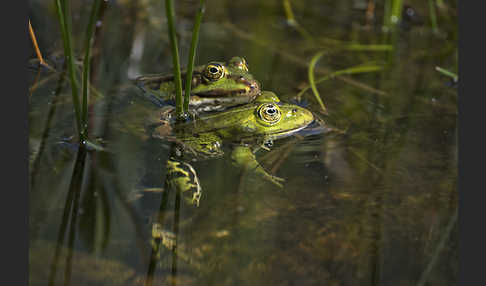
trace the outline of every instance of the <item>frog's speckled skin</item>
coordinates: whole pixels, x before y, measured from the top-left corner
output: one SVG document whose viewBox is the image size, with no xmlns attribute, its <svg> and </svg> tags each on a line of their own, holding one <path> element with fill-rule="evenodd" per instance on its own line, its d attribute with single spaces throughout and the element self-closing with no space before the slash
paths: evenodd
<svg viewBox="0 0 486 286">
<path fill-rule="evenodd" d="M 191 89 L 190 106 L 205 111 L 221 110 L 226 107 L 251 102 L 261 91 L 261 85 L 249 72 L 246 61 L 240 57 L 233 57 L 228 63 L 220 62 L 211 62 L 206 65 L 195 67 L 193 72 Z M 140 76 L 135 80 L 135 84 L 144 91 L 145 95 L 154 102 L 159 105 L 169 104 L 175 101 L 175 91 L 174 76 L 171 74 L 157 74 Z M 185 71 L 181 75 L 183 89 L 185 85 Z"/>
<path fill-rule="evenodd" d="M 260 147 L 266 142 L 289 136 L 309 125 L 314 119 L 313 114 L 306 109 L 296 105 L 279 102 L 278 98 L 274 93 L 265 91 L 253 102 L 227 110 L 198 118 L 194 120 L 178 125 L 175 136 L 178 142 L 180 142 L 187 154 L 192 154 L 196 158 L 212 158 L 224 155 L 221 146 L 229 143 L 232 147 L 231 159 L 234 165 L 247 170 L 251 170 L 266 180 L 282 188 L 283 179 L 268 174 L 256 160 L 254 155 L 255 147 Z M 198 204 L 201 193 L 201 189 L 198 183 L 195 172 L 181 167 L 192 168 L 188 163 L 182 164 L 180 159 L 171 157 L 167 164 L 168 172 L 177 176 L 172 177 L 170 183 L 182 192 L 189 190 L 198 190 L 193 197 L 198 197 L 192 201 Z M 191 180 L 188 175 L 196 178 Z"/>
</svg>

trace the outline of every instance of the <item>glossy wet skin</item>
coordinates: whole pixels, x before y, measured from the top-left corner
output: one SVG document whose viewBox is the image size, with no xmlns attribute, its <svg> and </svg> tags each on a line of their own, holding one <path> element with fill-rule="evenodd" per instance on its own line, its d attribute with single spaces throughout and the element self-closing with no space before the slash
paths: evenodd
<svg viewBox="0 0 486 286">
<path fill-rule="evenodd" d="M 296 105 L 285 103 L 275 102 L 279 99 L 271 92 L 264 91 L 261 96 L 256 98 L 255 102 L 211 115 L 205 116 L 202 118 L 188 123 L 182 127 L 186 133 L 193 134 L 209 133 L 216 134 L 222 139 L 234 141 L 255 137 L 259 137 L 264 136 L 272 139 L 276 139 L 288 136 L 304 128 L 314 120 L 313 114 L 306 109 Z"/>
<path fill-rule="evenodd" d="M 257 174 L 264 179 L 282 188 L 284 180 L 266 172 L 256 159 L 254 151 L 270 141 L 289 136 L 304 128 L 314 121 L 314 115 L 306 109 L 296 105 L 279 102 L 278 98 L 273 92 L 263 91 L 261 95 L 256 98 L 254 102 L 210 115 L 204 116 L 183 124 L 178 125 L 176 131 L 176 137 L 186 152 L 193 155 L 197 158 L 211 158 L 223 156 L 222 145 L 229 143 L 232 148 L 231 157 L 233 164 L 241 169 L 245 169 Z M 195 185 L 194 180 L 188 180 L 189 170 L 184 171 L 179 167 L 184 164 L 188 164 L 176 158 L 172 158 L 167 162 L 168 173 L 179 173 L 175 177 L 178 181 L 173 180 L 169 183 L 175 185 L 178 190 L 183 192 L 193 189 Z M 201 195 L 200 187 L 194 194 L 198 196 L 196 202 L 198 205 Z"/>
<path fill-rule="evenodd" d="M 202 105 L 213 106 L 221 105 L 230 106 L 250 102 L 260 93 L 260 83 L 249 73 L 248 66 L 244 58 L 238 57 L 233 57 L 227 63 L 223 62 L 211 62 L 203 66 L 194 67 L 192 81 L 190 105 L 194 107 Z M 154 101 L 158 101 L 161 105 L 175 100 L 175 87 L 173 75 L 168 75 L 147 75 L 138 77 L 135 81 L 136 85 L 142 89 Z M 182 73 L 183 89 L 185 84 L 185 73 Z"/>
<path fill-rule="evenodd" d="M 224 154 L 221 147 L 225 143 L 230 143 L 232 147 L 230 157 L 234 166 L 257 175 L 261 178 L 281 188 L 283 187 L 284 179 L 278 177 L 268 173 L 258 162 L 254 154 L 255 149 L 260 147 L 268 141 L 290 136 L 307 126 L 315 120 L 312 113 L 306 109 L 293 104 L 281 103 L 276 94 L 264 90 L 253 102 L 213 114 L 200 117 L 182 124 L 178 124 L 175 132 L 177 140 L 183 147 L 186 153 L 191 153 L 198 158 L 212 158 L 219 157 Z M 172 155 L 166 163 L 167 175 L 167 184 L 183 194 L 184 202 L 198 206 L 203 193 L 195 170 L 188 162 Z M 167 236 L 167 232 L 162 230 L 160 225 L 154 225 L 153 237 L 166 241 L 171 241 Z"/>
</svg>

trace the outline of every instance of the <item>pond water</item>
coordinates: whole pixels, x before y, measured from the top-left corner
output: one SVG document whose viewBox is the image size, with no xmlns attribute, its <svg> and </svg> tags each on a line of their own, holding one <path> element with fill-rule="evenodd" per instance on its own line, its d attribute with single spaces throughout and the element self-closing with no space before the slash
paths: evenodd
<svg viewBox="0 0 486 286">
<path fill-rule="evenodd" d="M 193 163 L 204 192 L 199 207 L 177 202 L 174 195 L 169 195 L 167 205 L 162 204 L 169 144 L 163 140 L 150 138 L 144 130 L 147 115 L 156 109 L 132 83 L 132 79 L 143 74 L 171 72 L 172 62 L 167 33 L 164 1 L 103 1 L 92 54 L 89 136 L 106 147 L 106 151 L 79 151 L 76 144 L 76 129 L 68 74 L 63 62 L 63 47 L 54 1 L 31 1 L 29 16 L 43 55 L 56 72 L 37 68 L 33 48 L 30 63 L 29 146 L 30 150 L 29 277 L 31 285 L 218 285 L 456 285 L 458 272 L 457 179 L 457 89 L 450 78 L 437 71 L 436 66 L 457 72 L 457 18 L 455 1 L 406 1 L 404 17 L 396 27 L 388 30 L 383 28 L 385 10 L 393 1 L 326 1 L 322 0 L 290 1 L 207 1 L 195 63 L 202 64 L 212 60 L 225 61 L 236 55 L 245 57 L 252 73 L 265 90 L 273 91 L 285 102 L 297 102 L 296 95 L 309 84 L 308 70 L 312 57 L 323 50 L 325 55 L 315 65 L 316 80 L 330 73 L 359 65 L 380 66 L 379 70 L 333 77 L 317 84 L 317 89 L 330 114 L 324 115 L 311 89 L 305 92 L 299 102 L 328 124 L 344 132 L 290 137 L 275 141 L 271 151 L 260 150 L 255 155 L 267 171 L 286 180 L 282 189 L 232 167 L 228 156 Z M 200 1 L 175 1 L 177 30 L 182 64 L 187 62 L 194 17 Z M 84 35 L 93 1 L 72 1 L 74 53 L 82 60 Z M 165 228 L 177 234 L 177 252 L 162 247 L 156 256 L 152 249 L 152 222 L 161 214 Z M 429 2 L 436 4 L 432 14 Z"/>
</svg>

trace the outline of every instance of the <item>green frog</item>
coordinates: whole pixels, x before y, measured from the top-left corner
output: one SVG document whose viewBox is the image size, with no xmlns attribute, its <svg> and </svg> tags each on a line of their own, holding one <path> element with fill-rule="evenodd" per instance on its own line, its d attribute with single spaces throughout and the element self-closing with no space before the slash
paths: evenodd
<svg viewBox="0 0 486 286">
<path fill-rule="evenodd" d="M 160 138 L 173 143 L 166 165 L 166 191 L 170 189 L 180 194 L 182 199 L 188 204 L 198 206 L 202 195 L 202 188 L 195 169 L 190 162 L 200 160 L 218 158 L 224 155 L 228 149 L 232 164 L 236 167 L 249 172 L 278 187 L 283 188 L 284 179 L 268 173 L 257 160 L 255 154 L 260 149 L 268 150 L 273 145 L 273 141 L 293 135 L 310 125 L 315 119 L 313 114 L 308 110 L 299 106 L 281 102 L 275 93 L 268 91 L 263 91 L 252 102 L 210 114 L 197 115 L 193 120 L 174 124 L 163 124 L 152 130 L 151 137 Z M 163 219 L 152 223 L 152 245 L 154 253 L 159 253 L 160 245 L 174 251 L 175 247 L 180 258 L 192 264 L 197 263 L 186 251 L 183 246 L 177 246 L 176 234 L 163 227 Z M 191 221 L 190 214 L 181 225 Z M 167 123 L 171 112 L 167 112 Z M 160 220 L 160 212 L 158 216 Z"/>
<path fill-rule="evenodd" d="M 227 62 L 210 62 L 205 65 L 195 67 L 193 72 L 191 90 L 191 95 L 189 103 L 191 109 L 197 111 L 208 111 L 221 110 L 227 107 L 250 102 L 261 92 L 261 84 L 249 73 L 248 64 L 244 58 L 235 56 Z M 174 76 L 171 74 L 156 74 L 152 75 L 144 75 L 135 79 L 135 83 L 145 94 L 150 100 L 160 106 L 170 104 L 175 101 L 175 89 Z M 183 89 L 186 75 L 183 71 L 181 75 Z"/>
<path fill-rule="evenodd" d="M 199 206 L 202 190 L 196 172 L 188 161 L 221 157 L 224 153 L 222 146 L 229 147 L 231 155 L 230 155 L 233 165 L 256 174 L 265 180 L 279 187 L 283 187 L 283 179 L 270 174 L 258 163 L 254 154 L 258 150 L 262 148 L 268 150 L 273 145 L 273 141 L 293 134 L 308 126 L 314 119 L 313 114 L 305 108 L 295 105 L 281 102 L 273 92 L 263 91 L 253 102 L 208 115 L 198 117 L 190 121 L 177 124 L 171 128 L 172 136 L 167 136 L 167 128 L 154 129 L 152 136 L 163 138 L 176 143 L 177 149 L 167 162 L 168 184 L 184 194 L 191 190 L 192 196 L 187 197 L 189 202 Z"/>
</svg>

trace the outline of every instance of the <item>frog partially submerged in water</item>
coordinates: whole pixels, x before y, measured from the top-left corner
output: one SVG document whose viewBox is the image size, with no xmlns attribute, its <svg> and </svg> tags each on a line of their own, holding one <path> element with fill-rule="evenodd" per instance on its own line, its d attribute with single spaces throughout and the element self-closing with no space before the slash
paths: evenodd
<svg viewBox="0 0 486 286">
<path fill-rule="evenodd" d="M 250 102 L 261 92 L 261 85 L 249 72 L 248 65 L 245 59 L 241 57 L 233 57 L 227 62 L 210 62 L 206 65 L 194 67 L 191 86 L 191 95 L 189 103 L 191 109 L 198 111 L 210 111 L 221 110 L 227 107 Z M 145 94 L 150 100 L 160 106 L 166 105 L 175 101 L 175 90 L 174 75 L 170 74 L 156 74 L 152 75 L 144 75 L 135 79 L 135 83 Z M 182 85 L 184 89 L 186 75 L 183 71 L 181 75 Z"/>
<path fill-rule="evenodd" d="M 168 160 L 167 165 L 168 184 L 172 186 L 179 192 L 185 193 L 192 190 L 192 196 L 188 197 L 191 203 L 198 205 L 201 195 L 201 189 L 195 169 L 190 165 L 188 158 L 192 160 L 208 159 L 220 157 L 224 154 L 222 146 L 230 147 L 232 164 L 245 170 L 251 171 L 267 181 L 281 188 L 283 179 L 270 174 L 257 162 L 254 152 L 261 148 L 268 149 L 275 140 L 289 136 L 308 126 L 314 119 L 313 113 L 304 108 L 296 105 L 280 102 L 278 98 L 273 92 L 263 91 L 253 102 L 216 113 L 198 117 L 193 120 L 175 125 L 171 136 L 159 133 L 157 128 L 154 129 L 153 137 L 160 137 L 175 142 L 178 149 Z"/>
</svg>

